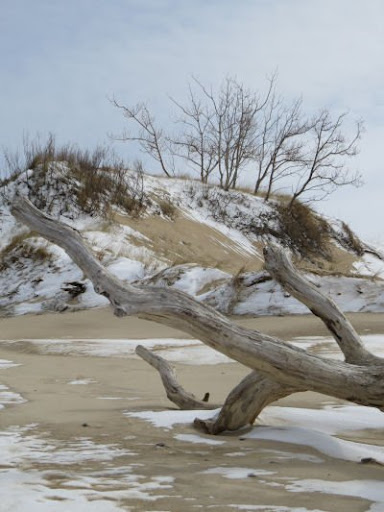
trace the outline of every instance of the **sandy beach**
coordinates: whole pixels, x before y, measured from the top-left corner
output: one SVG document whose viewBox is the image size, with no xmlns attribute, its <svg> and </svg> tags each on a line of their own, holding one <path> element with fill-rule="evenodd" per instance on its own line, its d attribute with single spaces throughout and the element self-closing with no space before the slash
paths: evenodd
<svg viewBox="0 0 384 512">
<path fill-rule="evenodd" d="M 298 443 L 249 436 L 247 431 L 212 437 L 197 431 L 190 424 L 200 411 L 193 412 L 190 421 L 185 413 L 177 416 L 166 397 L 157 373 L 136 357 L 103 354 L 91 355 L 61 348 L 82 344 L 86 340 L 98 340 L 161 339 L 182 340 L 187 337 L 181 332 L 134 318 L 115 319 L 109 310 L 102 309 L 73 313 L 0 319 L 0 355 L 4 368 L 0 367 L 0 382 L 3 386 L 5 399 L 0 414 L 0 451 L 5 454 L 0 462 L 0 478 L 9 483 L 0 511 L 117 511 L 121 510 L 144 511 L 244 510 L 279 511 L 384 511 L 384 496 L 380 486 L 384 476 L 384 466 L 376 463 L 363 464 L 360 460 L 348 460 L 348 444 L 343 458 L 335 447 L 335 456 L 306 442 Z M 190 365 L 175 360 L 178 377 L 186 389 L 201 397 L 209 390 L 213 403 L 221 403 L 229 391 L 249 370 L 236 363 L 201 361 Z M 310 316 L 297 317 L 269 317 L 235 320 L 243 325 L 289 340 L 299 336 L 326 336 L 326 331 L 318 320 Z M 342 405 L 333 398 L 309 393 L 299 393 L 279 402 L 272 415 L 261 418 L 259 432 L 266 432 L 265 428 L 284 428 L 287 420 L 284 410 L 291 414 L 300 409 L 318 414 Z M 369 427 L 350 430 L 347 423 L 337 438 L 357 446 L 384 450 L 384 420 Z M 361 334 L 384 334 L 384 314 L 353 314 L 350 318 Z M 356 419 L 366 409 L 356 407 Z M 144 411 L 151 411 L 147 420 L 140 416 Z M 48 351 L 49 340 L 58 353 Z M 168 411 L 170 416 L 163 420 L 162 411 Z M 23 486 L 23 495 L 16 492 Z"/>
</svg>

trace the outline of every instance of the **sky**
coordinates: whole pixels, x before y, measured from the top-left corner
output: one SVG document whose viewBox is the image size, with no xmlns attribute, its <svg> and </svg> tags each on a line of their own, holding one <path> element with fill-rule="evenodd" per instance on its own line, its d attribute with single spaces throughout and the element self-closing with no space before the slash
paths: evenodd
<svg viewBox="0 0 384 512">
<path fill-rule="evenodd" d="M 0 147 L 14 150 L 22 145 L 23 135 L 55 133 L 58 143 L 75 142 L 86 149 L 108 140 L 108 134 L 121 132 L 126 126 L 120 112 L 110 104 L 112 96 L 128 106 L 145 100 L 160 121 L 168 117 L 169 95 L 179 98 L 185 97 L 187 83 L 193 75 L 206 84 L 216 86 L 225 76 L 232 75 L 251 89 L 264 90 L 266 77 L 277 70 L 279 91 L 290 99 L 301 95 L 308 112 L 326 107 L 335 115 L 348 109 L 350 117 L 365 120 L 365 130 L 355 164 L 362 173 L 365 185 L 359 189 L 343 188 L 316 206 L 320 212 L 343 219 L 361 236 L 369 240 L 384 240 L 384 228 L 380 227 L 384 214 L 381 145 L 384 141 L 384 67 L 382 63 L 384 52 L 384 1 L 378 0 L 231 0 L 1 0 L 0 35 Z M 121 143 L 115 143 L 116 152 L 133 161 L 137 156 L 137 148 Z"/>
</svg>

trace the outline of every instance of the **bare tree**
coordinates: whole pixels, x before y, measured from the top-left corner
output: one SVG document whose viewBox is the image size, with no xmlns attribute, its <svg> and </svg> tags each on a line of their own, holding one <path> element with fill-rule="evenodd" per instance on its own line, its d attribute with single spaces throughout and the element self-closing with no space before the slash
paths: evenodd
<svg viewBox="0 0 384 512">
<path fill-rule="evenodd" d="M 290 204 L 305 194 L 312 201 L 326 197 L 336 189 L 346 185 L 361 186 L 361 173 L 351 171 L 346 165 L 346 161 L 358 153 L 358 143 L 361 138 L 363 126 L 361 121 L 356 122 L 354 133 L 349 139 L 343 132 L 343 125 L 346 120 L 347 112 L 340 115 L 334 120 L 328 110 L 323 110 L 311 120 L 310 140 L 300 148 L 298 157 L 299 165 L 296 169 L 295 174 L 296 181 L 293 187 L 293 192 Z"/>
<path fill-rule="evenodd" d="M 119 136 L 112 135 L 112 138 L 116 140 L 138 142 L 143 152 L 151 157 L 159 163 L 162 170 L 166 176 L 170 177 L 174 175 L 173 156 L 170 150 L 168 138 L 161 129 L 157 128 L 154 116 L 150 112 L 145 103 L 139 103 L 132 107 L 128 107 L 117 102 L 114 98 L 112 102 L 114 106 L 122 110 L 123 114 L 126 119 L 131 120 L 136 124 L 138 131 L 135 135 L 125 132 Z"/>
<path fill-rule="evenodd" d="M 213 113 L 195 94 L 189 83 L 189 97 L 187 105 L 178 102 L 173 98 L 170 99 L 182 114 L 176 119 L 176 124 L 183 127 L 179 134 L 172 138 L 172 145 L 174 154 L 184 160 L 188 166 L 199 173 L 201 182 L 207 183 L 211 174 L 215 171 L 219 163 L 214 135 L 212 130 L 213 118 Z"/>
<path fill-rule="evenodd" d="M 279 180 L 295 177 L 301 163 L 301 154 L 305 141 L 304 137 L 310 130 L 311 124 L 303 118 L 301 97 L 294 101 L 290 106 L 286 106 L 281 98 L 273 93 L 264 107 L 260 121 L 254 160 L 257 171 L 257 177 L 254 189 L 255 194 L 260 192 L 263 185 L 266 194 L 264 199 L 267 201 Z"/>
<path fill-rule="evenodd" d="M 221 187 L 226 190 L 236 187 L 240 173 L 254 158 L 258 115 L 268 102 L 274 83 L 274 76 L 269 82 L 269 87 L 263 99 L 246 88 L 233 77 L 227 77 L 221 85 L 218 91 L 206 87 L 194 77 L 193 81 L 195 88 L 189 85 L 189 98 L 187 104 L 171 99 L 181 112 L 181 117 L 176 121 L 184 127 L 179 136 L 173 140 L 174 146 L 181 151 L 180 155 L 190 164 L 200 168 L 200 175 L 205 183 L 210 175 L 217 171 Z"/>
<path fill-rule="evenodd" d="M 118 139 L 138 142 L 144 152 L 156 160 L 164 173 L 168 176 L 174 175 L 175 163 L 181 160 L 188 170 L 197 172 L 202 183 L 218 179 L 222 189 L 228 190 L 237 186 L 240 173 L 244 170 L 255 175 L 254 193 L 264 192 L 266 202 L 277 189 L 293 192 L 290 207 L 295 200 L 304 196 L 310 201 L 321 199 L 340 187 L 347 185 L 360 186 L 362 175 L 347 168 L 348 161 L 357 154 L 362 131 L 362 123 L 357 121 L 354 134 L 350 137 L 345 136 L 347 116 L 344 112 L 334 120 L 327 109 L 312 117 L 304 116 L 301 97 L 288 104 L 276 92 L 276 75 L 272 75 L 268 82 L 267 92 L 262 96 L 246 88 L 236 78 L 226 77 L 218 89 L 209 88 L 194 77 L 189 85 L 187 99 L 182 102 L 170 97 L 177 111 L 172 136 L 157 128 L 154 117 L 145 104 L 140 103 L 131 108 L 120 104 L 114 99 L 113 104 L 122 111 L 127 119 L 133 121 L 139 131 L 135 134 L 125 133 Z"/>
<path fill-rule="evenodd" d="M 225 430 L 234 430 L 253 422 L 262 409 L 274 400 L 299 391 L 309 390 L 347 400 L 362 405 L 374 407 L 384 412 L 384 359 L 375 356 L 366 349 L 352 326 L 333 301 L 323 295 L 295 269 L 284 251 L 276 247 L 268 247 L 265 251 L 266 267 L 271 274 L 291 294 L 308 306 L 311 311 L 322 320 L 330 331 L 344 356 L 344 361 L 331 360 L 314 355 L 273 337 L 238 326 L 212 308 L 197 301 L 179 290 L 124 284 L 106 270 L 87 247 L 77 231 L 40 212 L 28 200 L 16 197 L 13 202 L 12 211 L 16 218 L 50 241 L 62 247 L 93 283 L 96 292 L 108 298 L 116 316 L 134 315 L 180 329 L 199 339 L 207 345 L 250 368 L 252 372 L 230 393 L 218 416 L 206 421 L 196 420 L 196 424 L 215 434 Z M 181 391 L 175 382 L 175 376 L 171 374 L 171 380 L 166 384 L 174 387 L 168 396 L 181 407 L 200 405 L 190 394 Z M 143 351 L 138 349 L 139 355 L 143 356 Z M 162 372 L 162 365 L 157 368 Z"/>
<path fill-rule="evenodd" d="M 144 152 L 159 162 L 162 170 L 167 176 L 174 175 L 174 158 L 182 159 L 188 169 L 199 173 L 200 181 L 207 183 L 213 175 L 219 178 L 220 186 L 226 190 L 236 187 L 240 173 L 255 158 L 256 138 L 258 126 L 258 115 L 268 103 L 275 81 L 274 75 L 269 81 L 268 89 L 263 98 L 246 88 L 233 77 L 227 77 L 217 91 L 207 88 L 195 77 L 189 85 L 188 99 L 184 102 L 171 98 L 178 111 L 174 124 L 175 133 L 172 137 L 156 126 L 154 117 L 145 104 L 140 103 L 133 107 L 128 107 L 113 100 L 113 105 L 122 110 L 125 117 L 136 125 L 139 133 L 133 134 L 128 132 L 113 138 L 117 140 L 138 142 Z"/>
<path fill-rule="evenodd" d="M 221 156 L 219 169 L 221 186 L 226 190 L 236 187 L 240 172 L 254 158 L 256 125 L 257 115 L 268 100 L 269 94 L 272 87 L 272 81 L 270 84 L 270 88 L 267 93 L 266 98 L 262 101 L 254 94 L 234 79 L 229 78 L 224 83 L 219 94 L 216 125 L 218 152 Z"/>
</svg>

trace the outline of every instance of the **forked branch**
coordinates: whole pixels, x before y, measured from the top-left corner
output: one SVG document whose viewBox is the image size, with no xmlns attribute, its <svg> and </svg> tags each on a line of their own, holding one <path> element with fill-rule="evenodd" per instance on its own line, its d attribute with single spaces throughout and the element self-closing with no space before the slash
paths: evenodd
<svg viewBox="0 0 384 512">
<path fill-rule="evenodd" d="M 93 283 L 96 291 L 108 298 L 117 316 L 134 315 L 177 328 L 195 337 L 214 349 L 254 370 L 276 383 L 287 388 L 306 389 L 352 401 L 356 403 L 384 409 L 384 360 L 372 357 L 372 364 L 367 364 L 368 352 L 359 347 L 349 339 L 343 338 L 343 348 L 351 347 L 352 357 L 355 364 L 325 359 L 312 354 L 254 330 L 249 330 L 235 324 L 209 306 L 200 303 L 181 291 L 154 287 L 134 286 L 120 282 L 102 266 L 85 244 L 78 232 L 37 210 L 27 199 L 15 198 L 12 209 L 13 214 L 32 229 L 50 241 L 61 246 L 90 279 Z M 267 264 L 274 260 L 286 265 L 286 260 L 281 249 L 272 246 L 267 252 Z M 295 288 L 294 284 L 290 283 L 291 288 Z"/>
<path fill-rule="evenodd" d="M 359 336 L 351 324 L 332 299 L 324 295 L 302 275 L 297 271 L 285 252 L 277 250 L 272 246 L 264 248 L 266 268 L 273 278 L 281 284 L 285 290 L 301 302 L 306 305 L 313 314 L 321 319 L 332 334 L 344 355 L 347 362 L 358 364 L 363 364 L 383 361 L 374 356 L 364 347 Z"/>
</svg>

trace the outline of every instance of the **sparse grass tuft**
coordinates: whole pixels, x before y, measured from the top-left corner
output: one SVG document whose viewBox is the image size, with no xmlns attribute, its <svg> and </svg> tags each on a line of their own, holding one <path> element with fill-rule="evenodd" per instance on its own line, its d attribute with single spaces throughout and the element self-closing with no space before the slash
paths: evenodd
<svg viewBox="0 0 384 512">
<path fill-rule="evenodd" d="M 232 280 L 232 284 L 235 290 L 239 291 L 241 288 L 243 284 L 244 278 L 244 273 L 246 272 L 246 268 L 247 267 L 243 266 L 238 269 L 238 271 L 233 275 Z"/>
<path fill-rule="evenodd" d="M 0 193 L 7 197 L 7 186 L 25 173 L 29 199 L 39 208 L 50 214 L 56 205 L 60 214 L 71 214 L 76 206 L 82 211 L 89 214 L 108 218 L 114 205 L 130 215 L 137 215 L 145 208 L 146 200 L 143 186 L 142 169 L 138 169 L 133 173 L 127 170 L 122 160 L 117 158 L 109 148 L 104 146 L 98 146 L 93 151 L 82 150 L 75 145 L 69 144 L 58 147 L 54 137 L 51 133 L 44 143 L 38 137 L 35 141 L 24 140 L 24 150 L 22 155 L 5 153 L 6 171 L 6 177 L 0 183 Z M 27 174 L 27 170 L 35 170 L 32 175 Z"/>
<path fill-rule="evenodd" d="M 14 236 L 8 244 L 2 249 L 1 253 L 1 257 L 3 257 L 11 253 L 17 248 L 22 245 L 25 240 L 31 237 L 31 232 L 23 232 L 25 233 L 20 233 Z"/>
<path fill-rule="evenodd" d="M 168 199 L 161 199 L 157 201 L 157 202 L 162 214 L 170 219 L 174 219 L 176 215 L 177 210 L 173 203 Z"/>
<path fill-rule="evenodd" d="M 253 189 L 251 187 L 243 185 L 244 186 L 236 186 L 235 190 L 241 192 L 252 195 L 257 195 L 259 194 L 255 194 Z"/>
<path fill-rule="evenodd" d="M 30 232 L 26 233 L 22 233 L 14 236 L 10 242 L 4 247 L 0 254 L 0 271 L 8 268 L 13 264 L 17 262 L 22 258 L 29 259 L 36 263 L 52 261 L 52 255 L 45 246 L 34 244 L 31 239 L 35 237 L 35 233 Z"/>
<path fill-rule="evenodd" d="M 347 223 L 342 222 L 343 233 L 342 240 L 343 244 L 344 244 L 358 256 L 363 256 L 365 252 L 364 248 L 360 240 L 355 234 Z"/>
</svg>

